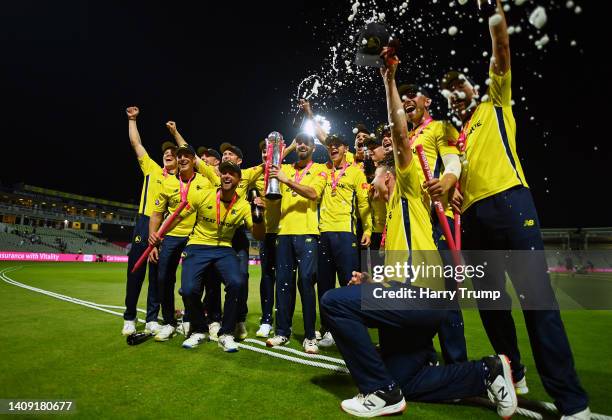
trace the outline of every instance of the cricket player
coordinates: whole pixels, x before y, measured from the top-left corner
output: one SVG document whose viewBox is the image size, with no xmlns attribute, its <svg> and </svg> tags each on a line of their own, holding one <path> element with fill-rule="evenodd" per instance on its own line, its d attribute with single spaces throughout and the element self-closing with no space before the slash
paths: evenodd
<svg viewBox="0 0 612 420">
<path fill-rule="evenodd" d="M 268 338 L 273 326 L 274 295 L 276 276 L 275 272 L 276 252 L 276 243 L 279 227 L 281 207 L 281 200 L 270 200 L 265 197 L 265 177 L 263 173 L 258 179 L 256 183 L 256 187 L 265 204 L 266 210 L 264 214 L 265 224 L 265 238 L 260 243 L 261 278 L 260 283 L 260 299 L 262 311 L 262 316 L 260 320 L 260 326 L 256 334 L 257 337 Z M 262 140 L 259 145 L 261 153 L 262 162 L 265 163 L 267 159 L 267 144 L 266 140 Z M 293 294 L 291 298 L 292 303 L 290 312 L 292 318 L 294 310 L 295 296 L 295 288 L 292 288 Z M 290 146 L 285 149 L 284 157 L 296 148 L 294 141 Z"/>
<path fill-rule="evenodd" d="M 158 263 L 158 279 L 160 300 L 163 319 L 165 324 L 155 337 L 155 341 L 166 341 L 174 336 L 177 325 L 175 318 L 175 308 L 174 299 L 175 295 L 176 271 L 183 251 L 195 224 L 196 215 L 192 214 L 185 218 L 171 230 L 167 232 L 161 243 L 159 252 L 155 247 L 150 255 L 150 260 Z M 183 199 L 191 203 L 201 191 L 213 188 L 209 181 L 200 174 L 195 172 L 195 152 L 191 146 L 184 145 L 177 148 L 178 171 L 177 175 L 166 177 L 162 184 L 161 190 L 155 202 L 155 206 L 150 218 L 149 227 L 149 232 L 156 232 L 161 225 L 165 214 L 172 214 L 178 207 Z"/>
<path fill-rule="evenodd" d="M 459 132 L 447 121 L 436 120 L 431 116 L 429 109 L 432 103 L 431 95 L 424 87 L 414 84 L 406 84 L 397 88 L 409 123 L 413 128 L 409 135 L 409 141 L 414 154 L 418 145 L 422 145 L 434 177 L 426 186 L 432 200 L 439 200 L 443 203 L 449 203 L 461 173 L 461 165 L 458 151 L 455 144 Z M 462 314 L 457 302 L 457 308 L 448 311 L 448 318 L 440 324 L 439 339 L 443 357 L 446 364 L 467 361 L 467 352 L 464 334 L 464 326 Z M 435 242 L 439 250 L 444 251 L 449 250 L 432 203 L 431 208 L 431 215 Z M 447 205 L 446 217 L 452 232 L 454 231 L 453 214 L 451 206 Z M 449 278 L 446 282 L 446 290 L 456 290 L 455 280 Z M 447 265 L 452 265 L 452 260 L 448 251 L 442 254 Z M 420 171 L 421 179 L 425 184 L 424 174 Z"/>
<path fill-rule="evenodd" d="M 253 224 L 250 204 L 238 196 L 237 190 L 241 177 L 241 171 L 238 165 L 230 161 L 220 163 L 219 169 L 221 176 L 221 187 L 202 190 L 175 222 L 173 226 L 196 212 L 197 217 L 195 226 L 183 253 L 183 264 L 181 280 L 181 288 L 186 308 L 189 313 L 191 335 L 183 342 L 182 347 L 190 349 L 196 347 L 206 339 L 205 333 L 207 329 L 201 300 L 203 275 L 208 266 L 213 265 L 220 274 L 226 291 L 223 313 L 222 325 L 218 333 L 218 344 L 225 352 L 234 352 L 238 350 L 233 336 L 240 310 L 243 304 L 245 283 L 246 279 L 240 271 L 238 256 L 232 247 L 231 242 L 236 230 L 244 225 L 251 230 L 257 240 L 263 239 L 265 231 L 263 223 Z M 155 232 L 150 235 L 149 243 L 155 244 L 160 241 Z"/>
<path fill-rule="evenodd" d="M 137 126 L 137 119 L 139 115 L 139 109 L 133 106 L 126 109 L 128 118 L 130 143 L 135 153 L 144 176 L 144 180 L 140 200 L 138 216 L 134 230 L 131 248 L 128 257 L 124 320 L 122 334 L 126 336 L 136 332 L 137 313 L 136 307 L 148 265 L 144 264 L 136 272 L 132 273 L 133 266 L 147 247 L 147 239 L 149 235 L 149 219 L 154 207 L 154 201 L 165 178 L 174 174 L 177 166 L 175 151 L 177 146 L 170 142 L 164 142 L 162 146 L 163 160 L 163 169 L 149 156 L 141 141 Z M 157 286 L 157 264 L 149 263 L 149 281 L 147 299 L 147 310 L 145 331 L 155 334 L 162 328 L 158 323 L 159 305 Z"/>
<path fill-rule="evenodd" d="M 501 254 L 496 262 L 488 255 L 489 275 L 475 283 L 475 287 L 501 291 L 505 303 L 511 300 L 505 291 L 505 270 L 509 274 L 517 293 L 523 296 L 522 305 L 545 301 L 549 310 L 524 310 L 523 314 L 537 369 L 545 389 L 552 397 L 563 419 L 590 419 L 587 395 L 579 381 L 569 343 L 550 284 L 536 209 L 516 149 L 516 125 L 512 110 L 511 61 L 509 36 L 501 1 L 497 0 L 497 11 L 489 21 L 493 52 L 489 73 L 490 80 L 486 96 L 480 97 L 478 91 L 465 75 L 455 71 L 448 72 L 441 81 L 441 87 L 448 98 L 450 107 L 464 124 L 457 142 L 463 151 L 466 162 L 461 179 L 463 230 L 463 250 L 528 250 L 532 253 L 522 253 L 522 260 L 506 264 Z M 481 310 L 480 315 L 487 334 L 495 351 L 505 353 L 511 359 L 514 378 L 520 391 L 526 393 L 525 371 L 521 361 L 514 321 L 510 310 Z M 471 253 L 471 264 L 477 264 L 475 253 Z"/>
<path fill-rule="evenodd" d="M 320 235 L 318 251 L 318 264 L 317 287 L 319 302 L 326 291 L 335 288 L 337 276 L 340 286 L 346 286 L 352 277 L 352 272 L 359 269 L 359 251 L 356 234 L 357 215 L 363 228 L 363 234 L 359 239 L 361 247 L 369 247 L 371 240 L 371 215 L 368 198 L 369 185 L 362 170 L 346 161 L 346 154 L 348 147 L 344 140 L 338 135 L 331 135 L 326 138 L 325 143 L 327 147 L 330 159 L 326 167 L 327 173 L 327 184 L 323 193 L 319 209 L 319 225 Z M 322 337 L 318 342 L 319 347 L 329 347 L 334 344 L 333 337 L 322 321 L 321 326 Z"/>
<path fill-rule="evenodd" d="M 277 178 L 281 184 L 281 209 L 278 234 L 276 244 L 276 264 L 277 314 L 275 336 L 267 340 L 267 346 L 277 346 L 286 344 L 291 334 L 291 301 L 292 291 L 296 286 L 293 280 L 293 272 L 297 267 L 298 273 L 299 291 L 301 296 L 305 335 L 303 346 L 305 353 L 319 353 L 315 333 L 316 311 L 316 299 L 314 287 L 317 269 L 319 227 L 317 203 L 321 197 L 327 180 L 327 166 L 311 161 L 315 145 L 313 137 L 305 133 L 300 133 L 296 138 L 296 150 L 299 160 L 294 164 L 284 164 L 280 167 L 274 166 L 270 171 L 270 177 Z"/>
<path fill-rule="evenodd" d="M 508 418 L 518 407 L 508 359 L 503 355 L 484 358 L 478 361 L 459 363 L 446 366 L 428 366 L 433 337 L 445 315 L 445 311 L 436 309 L 438 302 L 434 301 L 425 305 L 418 299 L 405 299 L 405 309 L 397 310 L 387 308 L 362 310 L 362 293 L 368 293 L 377 288 L 397 291 L 421 288 L 390 280 L 384 288 L 377 284 L 361 284 L 365 276 L 356 272 L 350 286 L 328 291 L 323 298 L 321 315 L 329 325 L 337 345 L 360 392 L 356 397 L 342 401 L 341 408 L 348 413 L 360 417 L 372 417 L 403 412 L 406 407 L 405 399 L 423 401 L 442 401 L 480 395 L 486 392 L 497 407 L 498 415 Z M 374 185 L 382 199 L 388 202 L 386 253 L 402 251 L 417 259 L 415 252 L 429 251 L 431 260 L 437 253 L 433 239 L 429 211 L 422 203 L 422 191 L 419 173 L 421 169 L 410 149 L 406 118 L 395 82 L 397 64 L 389 63 L 381 72 L 386 88 L 388 112 L 392 128 L 394 157 L 389 156 L 377 169 Z M 368 327 L 379 329 L 381 352 L 377 352 L 368 333 Z M 436 282 L 428 278 L 421 287 L 427 289 Z"/>
</svg>

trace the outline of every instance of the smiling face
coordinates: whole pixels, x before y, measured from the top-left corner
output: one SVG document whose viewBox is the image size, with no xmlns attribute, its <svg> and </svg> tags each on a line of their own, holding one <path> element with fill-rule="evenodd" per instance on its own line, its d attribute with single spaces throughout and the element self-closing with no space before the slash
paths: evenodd
<svg viewBox="0 0 612 420">
<path fill-rule="evenodd" d="M 296 151 L 299 161 L 309 160 L 312 156 L 315 147 L 314 142 L 310 141 L 306 141 L 296 138 Z"/>
<path fill-rule="evenodd" d="M 336 166 L 342 163 L 344 159 L 347 149 L 345 145 L 340 143 L 333 143 L 328 146 L 328 152 L 331 160 Z"/>
<path fill-rule="evenodd" d="M 164 151 L 163 155 L 163 159 L 164 167 L 167 170 L 173 170 L 177 168 L 177 158 L 175 153 L 175 149 L 169 148 Z"/>
<path fill-rule="evenodd" d="M 188 153 L 183 153 L 181 152 L 176 159 L 178 163 L 178 167 L 180 174 L 190 174 L 194 171 L 195 163 L 195 156 Z"/>
<path fill-rule="evenodd" d="M 373 144 L 369 146 L 368 147 L 372 161 L 376 163 L 380 162 L 385 156 L 385 149 L 383 146 L 375 145 L 377 144 Z"/>
<path fill-rule="evenodd" d="M 369 138 L 369 134 L 368 134 L 364 132 L 360 132 L 356 134 L 355 141 L 355 158 L 359 161 L 361 161 L 365 159 L 365 141 Z"/>
<path fill-rule="evenodd" d="M 431 104 L 431 99 L 425 96 L 418 92 L 406 92 L 402 97 L 403 106 L 407 117 L 412 124 L 416 125 L 420 124 L 422 120 L 425 113 L 428 109 Z"/>
<path fill-rule="evenodd" d="M 232 151 L 228 149 L 223 152 L 222 159 L 223 162 L 228 161 L 230 161 L 238 165 L 242 164 L 242 159 L 236 154 Z"/>
<path fill-rule="evenodd" d="M 221 173 L 221 189 L 224 191 L 230 191 L 236 188 L 240 182 L 240 178 L 239 174 L 229 170 L 227 170 Z"/>
<path fill-rule="evenodd" d="M 215 156 L 206 156 L 202 159 L 204 159 L 208 165 L 214 166 L 218 166 L 220 162 L 219 161 Z"/>
</svg>

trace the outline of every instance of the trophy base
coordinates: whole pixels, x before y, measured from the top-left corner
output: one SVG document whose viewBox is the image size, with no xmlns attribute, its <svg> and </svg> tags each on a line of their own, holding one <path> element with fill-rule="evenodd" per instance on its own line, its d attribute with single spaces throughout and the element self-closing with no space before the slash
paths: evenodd
<svg viewBox="0 0 612 420">
<path fill-rule="evenodd" d="M 282 195 L 279 193 L 269 193 L 265 195 L 265 198 L 269 200 L 278 200 L 282 198 Z"/>
</svg>

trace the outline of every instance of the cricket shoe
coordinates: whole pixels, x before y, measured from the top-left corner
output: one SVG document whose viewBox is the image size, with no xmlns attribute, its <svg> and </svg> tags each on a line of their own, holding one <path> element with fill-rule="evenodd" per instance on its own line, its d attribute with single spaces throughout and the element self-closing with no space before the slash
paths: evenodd
<svg viewBox="0 0 612 420">
<path fill-rule="evenodd" d="M 234 333 L 234 337 L 238 340 L 243 340 L 247 338 L 248 334 L 248 332 L 246 328 L 246 323 L 244 322 L 238 322 L 235 327 Z"/>
<path fill-rule="evenodd" d="M 183 348 L 190 349 L 198 347 L 200 344 L 206 340 L 206 335 L 203 333 L 193 333 L 190 337 L 183 341 L 182 346 Z"/>
<path fill-rule="evenodd" d="M 183 322 L 177 326 L 176 331 L 177 333 L 182 335 L 186 337 L 189 335 L 190 326 L 190 322 L 186 321 Z"/>
<path fill-rule="evenodd" d="M 379 390 L 366 395 L 359 394 L 353 398 L 342 401 L 341 406 L 342 410 L 352 415 L 359 417 L 372 417 L 390 415 L 403 412 L 406 408 L 406 402 L 399 387 L 389 391 Z"/>
<path fill-rule="evenodd" d="M 529 390 L 526 380 L 526 376 L 525 375 L 522 379 L 514 383 L 514 385 L 515 391 L 517 395 L 524 395 L 528 394 Z"/>
<path fill-rule="evenodd" d="M 489 399 L 496 405 L 498 415 L 503 418 L 508 419 L 514 414 L 517 408 L 517 399 L 513 381 L 509 359 L 504 355 L 497 356 L 491 356 L 483 358 L 482 361 L 486 368 L 487 374 L 485 382 Z"/>
<path fill-rule="evenodd" d="M 209 335 L 211 339 L 217 339 L 218 337 L 218 333 L 221 327 L 221 324 L 218 322 L 213 322 L 209 324 Z"/>
<path fill-rule="evenodd" d="M 570 415 L 563 415 L 560 420 L 590 420 L 591 418 L 591 412 L 589 408 L 587 406 L 587 408 L 577 413 Z"/>
<path fill-rule="evenodd" d="M 318 346 L 326 348 L 326 347 L 330 347 L 334 345 L 335 343 L 331 333 L 328 331 L 324 333 L 324 334 L 320 340 L 318 340 Z"/>
<path fill-rule="evenodd" d="M 162 327 L 157 321 L 146 322 L 144 332 L 152 335 L 156 335 L 162 328 Z"/>
<path fill-rule="evenodd" d="M 322 339 L 322 335 L 321 335 L 320 331 L 316 330 L 315 333 L 315 338 L 316 340 L 320 340 Z"/>
<path fill-rule="evenodd" d="M 261 324 L 256 334 L 257 337 L 267 338 L 269 335 L 272 329 L 272 325 L 264 323 L 265 324 Z"/>
<path fill-rule="evenodd" d="M 275 336 L 266 340 L 266 346 L 268 347 L 272 347 L 281 346 L 286 344 L 289 342 L 289 338 L 284 336 L 279 335 L 275 335 Z"/>
<path fill-rule="evenodd" d="M 234 340 L 233 336 L 228 334 L 224 334 L 218 337 L 218 346 L 222 348 L 224 351 L 229 353 L 238 352 L 238 347 Z"/>
<path fill-rule="evenodd" d="M 169 324 L 165 324 L 161 329 L 155 336 L 155 340 L 159 342 L 162 342 L 167 341 L 176 335 L 176 328 Z"/>
<path fill-rule="evenodd" d="M 132 334 L 136 333 L 136 320 L 124 320 L 124 323 L 123 328 L 121 334 L 124 336 L 128 336 Z"/>
<path fill-rule="evenodd" d="M 304 339 L 303 344 L 304 351 L 309 354 L 318 354 L 319 350 L 316 339 Z"/>
</svg>

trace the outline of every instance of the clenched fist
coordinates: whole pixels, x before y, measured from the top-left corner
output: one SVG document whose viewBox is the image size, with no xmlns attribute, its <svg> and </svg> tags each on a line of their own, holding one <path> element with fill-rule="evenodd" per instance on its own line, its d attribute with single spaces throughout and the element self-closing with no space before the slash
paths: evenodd
<svg viewBox="0 0 612 420">
<path fill-rule="evenodd" d="M 177 132 L 176 123 L 173 121 L 168 121 L 166 124 L 167 129 L 169 130 L 170 134 L 174 136 Z"/>
<path fill-rule="evenodd" d="M 126 112 L 129 120 L 136 120 L 139 114 L 139 108 L 135 106 L 131 106 L 126 109 Z"/>
</svg>

